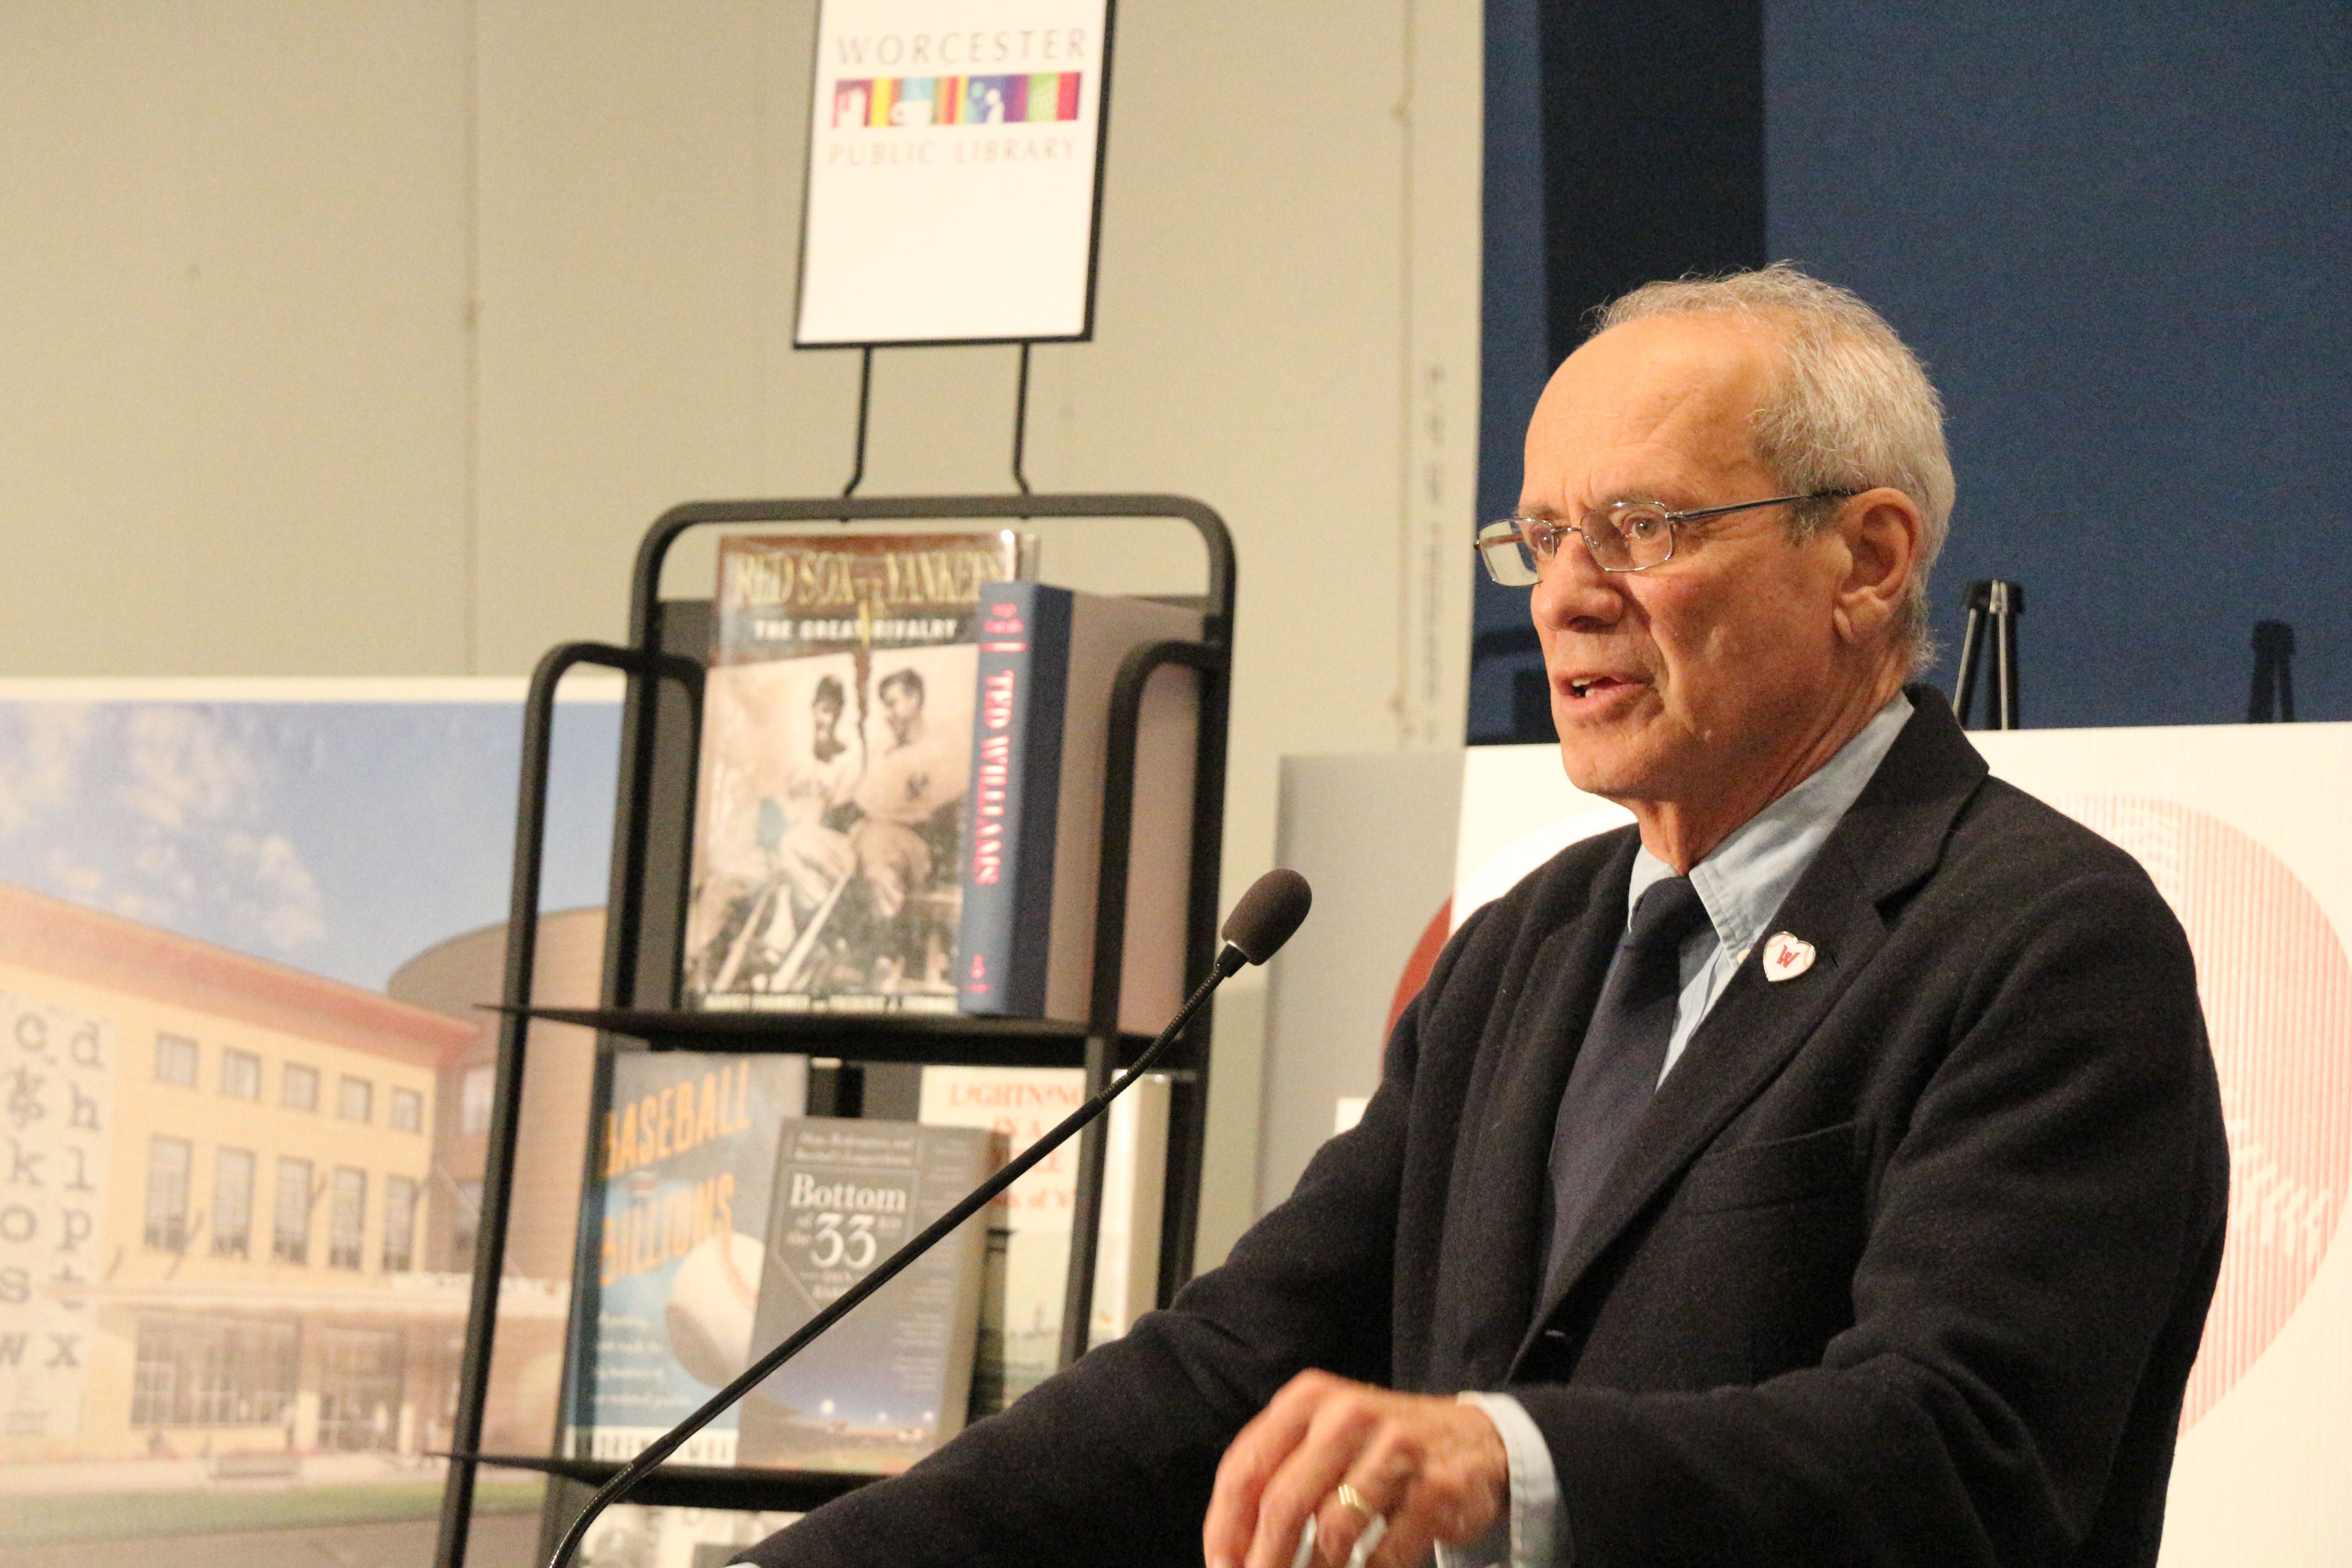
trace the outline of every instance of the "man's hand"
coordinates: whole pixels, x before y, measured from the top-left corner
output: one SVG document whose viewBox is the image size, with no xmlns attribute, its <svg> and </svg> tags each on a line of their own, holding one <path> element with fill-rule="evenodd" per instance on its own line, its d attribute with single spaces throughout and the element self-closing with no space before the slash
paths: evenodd
<svg viewBox="0 0 2352 1568">
<path fill-rule="evenodd" d="M 1289 1568 L 1307 1519 L 1317 1519 L 1318 1559 L 1328 1568 L 1340 1568 L 1371 1519 L 1338 1500 L 1336 1490 L 1345 1481 L 1374 1513 L 1388 1520 L 1386 1534 L 1368 1559 L 1370 1568 L 1418 1568 L 1436 1543 L 1462 1544 L 1484 1535 L 1505 1504 L 1508 1483 L 1507 1458 L 1501 1437 L 1483 1410 L 1448 1398 L 1400 1394 L 1311 1371 L 1295 1377 L 1232 1443 L 1221 1462 L 1202 1537 L 1210 1568 Z"/>
</svg>

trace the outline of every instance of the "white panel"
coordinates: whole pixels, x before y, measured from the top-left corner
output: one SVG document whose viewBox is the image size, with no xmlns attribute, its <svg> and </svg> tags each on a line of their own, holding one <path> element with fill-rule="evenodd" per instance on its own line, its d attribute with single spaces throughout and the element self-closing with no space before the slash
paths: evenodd
<svg viewBox="0 0 2352 1568">
<path fill-rule="evenodd" d="M 1579 790 L 1568 781 L 1557 744 L 1470 747 L 1464 754 L 1461 816 L 1455 849 L 1452 924 L 1456 929 L 1470 913 L 1503 893 L 1571 842 L 1617 827 L 1633 820 L 1627 809 Z"/>
<path fill-rule="evenodd" d="M 1308 878 L 1316 905 L 1299 931 L 1271 962 L 1256 1200 L 1260 1214 L 1287 1195 L 1317 1148 L 1332 1133 L 1346 1101 L 1362 1101 L 1378 1085 L 1390 1008 L 1411 955 L 1447 900 L 1451 868 L 1447 827 L 1458 816 L 1463 752 L 1459 751 L 1285 758 L 1276 859 Z"/>
<path fill-rule="evenodd" d="M 1976 733 L 1972 736 L 1999 775 L 2077 816 L 2138 856 L 2189 930 L 2223 1092 L 2232 1159 L 2230 1237 L 2220 1286 L 2189 1398 L 2166 1518 L 2165 1568 L 2339 1564 L 2352 1526 L 2352 1263 L 2336 1244 L 2352 1168 L 2352 724 L 2281 724 Z"/>
</svg>

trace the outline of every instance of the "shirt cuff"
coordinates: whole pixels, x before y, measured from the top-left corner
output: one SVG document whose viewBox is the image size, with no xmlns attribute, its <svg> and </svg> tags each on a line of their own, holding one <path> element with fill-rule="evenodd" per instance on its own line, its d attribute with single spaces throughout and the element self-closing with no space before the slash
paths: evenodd
<svg viewBox="0 0 2352 1568">
<path fill-rule="evenodd" d="M 1440 1568 L 1568 1568 L 1571 1556 L 1569 1526 L 1560 1508 L 1553 1460 L 1540 1431 L 1518 1401 L 1507 1394 L 1470 1392 L 1456 1398 L 1483 1411 L 1494 1423 L 1505 1447 L 1508 1473 L 1508 1507 L 1481 1541 L 1458 1548 L 1439 1548 Z"/>
</svg>

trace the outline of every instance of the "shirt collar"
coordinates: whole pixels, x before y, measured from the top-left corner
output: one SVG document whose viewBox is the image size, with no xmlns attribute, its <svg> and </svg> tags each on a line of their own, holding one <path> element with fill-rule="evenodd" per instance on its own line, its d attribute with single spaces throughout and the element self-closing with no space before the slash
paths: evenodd
<svg viewBox="0 0 2352 1568">
<path fill-rule="evenodd" d="M 1740 953 L 1752 946 L 1820 848 L 1878 768 L 1915 709 L 1900 690 L 1826 763 L 1736 829 L 1689 873 L 1722 947 Z M 1650 887 L 1675 873 L 1644 847 L 1635 857 L 1629 883 L 1628 913 Z"/>
</svg>

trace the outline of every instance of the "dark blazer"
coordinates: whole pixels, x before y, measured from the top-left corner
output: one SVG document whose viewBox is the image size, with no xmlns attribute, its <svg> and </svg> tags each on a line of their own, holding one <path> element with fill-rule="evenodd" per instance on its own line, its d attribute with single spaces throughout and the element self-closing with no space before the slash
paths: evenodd
<svg viewBox="0 0 2352 1568">
<path fill-rule="evenodd" d="M 1407 1390 L 1508 1389 L 1528 1410 L 1550 1446 L 1578 1564 L 2151 1564 L 2182 1395 L 2219 1264 L 2228 1179 L 2219 1099 L 2184 934 L 2138 865 L 2093 833 L 1994 780 L 1934 691 L 1919 689 L 1916 714 L 1772 922 L 1816 949 L 1805 973 L 1770 984 L 1751 953 L 1665 1079 L 1578 1237 L 1561 1291 L 1538 1300 L 1546 1156 L 1558 1101 L 1624 913 L 1632 830 L 1579 843 L 1463 925 L 1391 1039 L 1383 1081 L 1359 1127 L 1324 1148 L 1290 1197 L 1175 1301 L 898 1479 L 865 1489 L 754 1549 L 760 1564 L 1196 1564 L 1206 1497 L 1224 1444 L 1289 1376 L 1309 1365 Z"/>
</svg>

